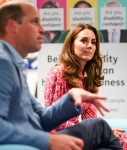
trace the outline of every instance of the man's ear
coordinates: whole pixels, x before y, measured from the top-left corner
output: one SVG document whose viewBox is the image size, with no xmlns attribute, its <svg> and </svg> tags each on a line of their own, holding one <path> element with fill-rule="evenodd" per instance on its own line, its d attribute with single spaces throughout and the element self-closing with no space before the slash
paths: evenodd
<svg viewBox="0 0 127 150">
<path fill-rule="evenodd" d="M 16 33 L 16 26 L 17 22 L 15 20 L 11 19 L 9 19 L 7 23 L 6 28 L 7 32 L 15 34 L 13 33 Z"/>
</svg>

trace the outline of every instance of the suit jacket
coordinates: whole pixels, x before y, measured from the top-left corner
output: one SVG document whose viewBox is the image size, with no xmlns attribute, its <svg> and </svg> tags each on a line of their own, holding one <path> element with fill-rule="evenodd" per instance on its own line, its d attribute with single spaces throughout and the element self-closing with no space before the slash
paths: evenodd
<svg viewBox="0 0 127 150">
<path fill-rule="evenodd" d="M 38 148 L 44 150 L 48 150 L 49 134 L 48 132 L 60 124 L 69 119 L 81 113 L 81 108 L 78 109 L 74 107 L 71 101 L 71 98 L 68 93 L 63 96 L 59 101 L 50 107 L 46 108 L 42 108 L 42 107 L 38 101 L 33 97 L 29 91 L 28 87 L 26 86 L 22 71 L 19 68 L 15 59 L 11 53 L 8 46 L 4 43 L 0 41 L 0 144 L 13 144 L 11 143 L 30 145 Z"/>
<path fill-rule="evenodd" d="M 99 33 L 100 37 L 100 41 L 103 43 L 108 43 L 109 42 L 108 35 L 108 30 L 100 30 Z M 120 43 L 126 43 L 127 41 L 127 30 L 125 30 L 121 29 L 120 32 Z"/>
</svg>

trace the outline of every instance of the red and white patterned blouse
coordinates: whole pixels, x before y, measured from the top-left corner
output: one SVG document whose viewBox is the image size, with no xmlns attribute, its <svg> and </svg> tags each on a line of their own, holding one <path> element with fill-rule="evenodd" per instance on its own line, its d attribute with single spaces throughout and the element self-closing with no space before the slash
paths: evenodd
<svg viewBox="0 0 127 150">
<path fill-rule="evenodd" d="M 44 84 L 44 93 L 45 105 L 46 107 L 51 105 L 55 102 L 70 89 L 67 85 L 64 79 L 63 78 L 61 69 L 56 66 L 52 68 L 47 75 L 46 80 Z M 96 109 L 94 105 L 90 103 L 82 103 L 82 110 L 83 112 L 81 116 L 80 115 L 81 119 L 81 120 L 85 120 L 84 119 L 97 117 L 97 114 Z M 56 133 L 56 132 L 61 130 L 65 128 L 67 128 L 76 124 L 79 122 L 79 117 L 77 117 L 79 116 L 75 117 L 64 123 L 59 126 L 54 130 L 51 131 L 51 133 Z M 81 88 L 83 88 L 82 81 L 81 79 Z"/>
</svg>

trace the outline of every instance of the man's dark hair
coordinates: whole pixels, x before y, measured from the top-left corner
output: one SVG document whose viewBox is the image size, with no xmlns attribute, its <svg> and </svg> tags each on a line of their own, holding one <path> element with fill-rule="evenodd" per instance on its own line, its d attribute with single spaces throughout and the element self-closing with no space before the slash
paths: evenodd
<svg viewBox="0 0 127 150">
<path fill-rule="evenodd" d="M 18 4 L 14 3 L 16 4 L 11 5 L 13 4 L 9 5 L 5 5 L 0 7 L 0 35 L 4 35 L 6 33 L 5 28 L 6 25 L 8 20 L 11 19 L 12 19 L 19 23 L 20 25 L 22 22 L 22 18 L 25 14 L 25 13 L 22 8 L 20 4 Z"/>
</svg>

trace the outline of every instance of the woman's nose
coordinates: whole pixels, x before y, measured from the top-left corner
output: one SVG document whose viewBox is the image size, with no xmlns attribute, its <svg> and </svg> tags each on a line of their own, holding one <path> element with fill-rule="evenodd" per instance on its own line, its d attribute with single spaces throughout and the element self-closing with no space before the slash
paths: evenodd
<svg viewBox="0 0 127 150">
<path fill-rule="evenodd" d="M 92 43 L 90 42 L 88 42 L 87 47 L 88 48 L 92 46 Z"/>
</svg>

